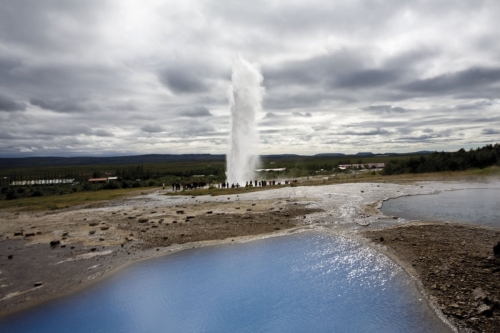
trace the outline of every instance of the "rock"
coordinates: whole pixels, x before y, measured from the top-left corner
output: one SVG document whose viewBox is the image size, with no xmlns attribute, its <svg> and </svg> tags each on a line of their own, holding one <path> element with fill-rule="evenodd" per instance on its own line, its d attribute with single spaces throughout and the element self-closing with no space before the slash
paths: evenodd
<svg viewBox="0 0 500 333">
<path fill-rule="evenodd" d="M 60 240 L 53 240 L 51 241 L 50 242 L 50 246 L 53 247 L 54 247 L 60 244 Z"/>
<path fill-rule="evenodd" d="M 481 315 L 488 317 L 492 316 L 492 314 L 493 314 L 491 309 L 490 306 L 486 305 L 487 304 L 482 304 L 477 308 L 477 312 L 480 316 Z"/>
<path fill-rule="evenodd" d="M 43 283 L 41 282 L 35 282 L 34 285 L 36 287 L 42 286 Z"/>
<path fill-rule="evenodd" d="M 149 221 L 149 219 L 147 218 L 139 218 L 138 221 L 140 223 L 145 223 Z"/>
<path fill-rule="evenodd" d="M 164 219 L 161 219 L 157 222 L 160 224 L 164 222 Z"/>
<path fill-rule="evenodd" d="M 12 255 L 8 255 L 8 259 L 11 260 L 9 259 L 13 259 L 13 255 L 11 254 Z"/>
<path fill-rule="evenodd" d="M 245 211 L 253 211 L 251 210 L 253 209 L 249 208 Z"/>
<path fill-rule="evenodd" d="M 109 226 L 103 226 L 99 229 L 104 230 L 108 230 L 109 228 Z"/>
<path fill-rule="evenodd" d="M 196 217 L 194 216 L 186 216 L 186 219 L 193 219 Z"/>
<path fill-rule="evenodd" d="M 65 248 L 66 246 L 64 243 L 62 246 L 61 244 L 61 248 Z"/>
<path fill-rule="evenodd" d="M 252 206 L 255 206 L 257 204 L 253 203 Z"/>
<path fill-rule="evenodd" d="M 212 214 L 214 212 L 212 211 L 207 211 L 206 214 Z"/>
<path fill-rule="evenodd" d="M 33 233 L 27 233 L 26 232 L 25 237 L 30 237 L 35 236 L 35 235 L 34 231 Z"/>
<path fill-rule="evenodd" d="M 41 231 L 37 231 L 36 234 L 39 235 L 43 233 Z"/>
<path fill-rule="evenodd" d="M 96 231 L 95 230 L 91 230 L 90 232 L 89 230 L 89 235 L 91 235 L 95 234 Z"/>
<path fill-rule="evenodd" d="M 93 252 L 97 250 L 97 249 L 98 248 L 94 247 L 89 250 L 92 252 Z"/>
<path fill-rule="evenodd" d="M 23 232 L 14 232 L 14 236 L 22 236 L 23 234 Z"/>
<path fill-rule="evenodd" d="M 93 222 L 89 223 L 89 226 L 96 226 L 100 223 L 96 222 Z"/>
<path fill-rule="evenodd" d="M 472 291 L 472 295 L 474 299 L 474 300 L 479 301 L 483 301 L 486 297 L 486 295 L 482 289 L 478 287 L 479 288 L 474 289 L 473 293 Z"/>
<path fill-rule="evenodd" d="M 62 237 L 68 236 L 68 232 L 63 232 L 62 236 L 64 236 Z"/>
<path fill-rule="evenodd" d="M 494 255 L 495 257 L 500 259 L 500 242 L 496 242 L 498 243 L 493 247 Z"/>
<path fill-rule="evenodd" d="M 384 242 L 385 240 L 383 236 L 381 236 L 379 240 L 381 241 L 379 242 Z"/>
<path fill-rule="evenodd" d="M 179 214 L 184 214 L 184 210 L 177 210 L 176 213 Z"/>
<path fill-rule="evenodd" d="M 104 241 L 105 239 L 106 238 L 101 238 L 103 237 L 99 238 L 99 241 Z"/>
</svg>

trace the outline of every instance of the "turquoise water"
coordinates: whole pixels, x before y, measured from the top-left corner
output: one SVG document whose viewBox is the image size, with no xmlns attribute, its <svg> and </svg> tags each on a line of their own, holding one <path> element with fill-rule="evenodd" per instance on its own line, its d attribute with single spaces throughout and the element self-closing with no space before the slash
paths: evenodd
<svg viewBox="0 0 500 333">
<path fill-rule="evenodd" d="M 449 328 L 428 308 L 407 274 L 387 258 L 350 240 L 311 232 L 264 239 L 241 244 L 218 246 L 183 251 L 172 255 L 136 263 L 90 288 L 71 296 L 65 297 L 0 321 L 0 332 L 230 332 L 447 332 Z"/>
<path fill-rule="evenodd" d="M 423 195 L 404 197 L 389 200 L 384 203 L 381 210 L 385 215 L 396 216 L 411 220 L 449 221 L 483 225 L 488 226 L 500 227 L 500 189 L 464 189 L 466 190 L 445 191 L 432 195 Z"/>
</svg>

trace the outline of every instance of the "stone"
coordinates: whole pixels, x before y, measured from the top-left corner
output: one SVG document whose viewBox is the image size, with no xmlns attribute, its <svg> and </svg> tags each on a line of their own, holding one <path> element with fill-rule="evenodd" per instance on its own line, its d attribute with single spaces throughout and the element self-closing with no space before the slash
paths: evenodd
<svg viewBox="0 0 500 333">
<path fill-rule="evenodd" d="M 26 232 L 25 237 L 30 237 L 35 236 L 35 235 L 34 231 L 33 233 L 27 233 Z"/>
<path fill-rule="evenodd" d="M 8 255 L 8 259 L 11 260 L 9 259 L 13 259 L 13 255 L 11 254 L 12 255 Z"/>
<path fill-rule="evenodd" d="M 207 211 L 206 214 L 212 214 L 214 212 L 212 211 Z"/>
<path fill-rule="evenodd" d="M 53 247 L 54 247 L 60 244 L 60 240 L 53 240 L 51 241 L 50 242 L 50 246 Z"/>
<path fill-rule="evenodd" d="M 479 306 L 478 305 L 477 312 L 478 314 L 484 316 L 489 317 L 493 315 L 492 310 L 489 305 L 483 304 Z"/>
<path fill-rule="evenodd" d="M 479 288 L 474 289 L 473 293 L 472 291 L 472 295 L 474 299 L 474 300 L 479 301 L 483 301 L 486 297 L 486 295 L 482 289 L 478 287 Z"/>
<path fill-rule="evenodd" d="M 379 242 L 384 242 L 385 240 L 383 236 L 381 236 L 379 240 L 381 241 Z"/>
<path fill-rule="evenodd" d="M 34 285 L 36 287 L 42 286 L 43 283 L 41 282 L 35 282 Z"/>
<path fill-rule="evenodd" d="M 90 232 L 89 230 L 89 235 L 91 235 L 95 234 L 96 231 L 95 230 L 91 230 Z"/>
<path fill-rule="evenodd" d="M 23 234 L 22 230 L 21 232 L 14 232 L 14 236 L 22 236 Z"/>
<path fill-rule="evenodd" d="M 96 222 L 93 222 L 89 223 L 89 226 L 96 226 L 100 223 Z"/>
<path fill-rule="evenodd" d="M 147 218 L 142 217 L 144 218 L 139 218 L 138 221 L 140 223 L 145 223 L 149 221 L 149 219 Z"/>
<path fill-rule="evenodd" d="M 184 214 L 184 210 L 177 210 L 176 213 L 179 214 Z"/>
<path fill-rule="evenodd" d="M 108 230 L 109 228 L 109 226 L 103 226 L 99 229 L 104 230 Z"/>
<path fill-rule="evenodd" d="M 500 240 L 493 248 L 494 255 L 495 257 L 500 259 Z"/>
<path fill-rule="evenodd" d="M 94 247 L 89 250 L 92 252 L 93 252 L 97 250 L 97 249 L 98 248 Z"/>
</svg>

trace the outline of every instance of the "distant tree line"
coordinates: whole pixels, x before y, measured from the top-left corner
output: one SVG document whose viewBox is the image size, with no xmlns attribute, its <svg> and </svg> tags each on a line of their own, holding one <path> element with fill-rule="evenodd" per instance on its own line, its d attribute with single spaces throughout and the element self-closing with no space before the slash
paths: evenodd
<svg viewBox="0 0 500 333">
<path fill-rule="evenodd" d="M 423 173 L 449 171 L 461 171 L 473 168 L 483 168 L 495 165 L 500 166 L 500 144 L 489 145 L 473 150 L 466 151 L 463 148 L 455 152 L 436 152 L 425 156 L 415 157 L 403 160 L 390 160 L 386 165 L 382 172 L 383 175 L 388 175 L 414 173 Z"/>
</svg>

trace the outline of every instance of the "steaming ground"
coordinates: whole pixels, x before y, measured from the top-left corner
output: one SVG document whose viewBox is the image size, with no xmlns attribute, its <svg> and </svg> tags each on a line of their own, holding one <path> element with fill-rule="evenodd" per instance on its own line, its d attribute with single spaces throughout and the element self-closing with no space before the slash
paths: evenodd
<svg viewBox="0 0 500 333">
<path fill-rule="evenodd" d="M 297 227 L 308 228 L 319 226 L 357 238 L 358 233 L 382 228 L 405 226 L 409 221 L 382 215 L 377 208 L 383 200 L 406 195 L 429 194 L 444 190 L 472 188 L 493 188 L 499 185 L 480 182 L 419 182 L 410 184 L 359 183 L 317 186 L 282 187 L 270 190 L 233 195 L 209 196 L 168 196 L 165 191 L 158 191 L 145 195 L 113 201 L 100 208 L 77 207 L 65 210 L 48 212 L 20 212 L 0 211 L 0 286 L 0 316 L 76 290 L 89 284 L 117 268 L 137 260 L 165 254 L 185 248 L 220 242 L 240 241 L 242 236 L 248 237 L 273 233 L 282 233 Z M 485 243 L 486 238 L 480 233 L 471 231 L 467 237 L 468 246 Z M 437 303 L 447 295 L 436 295 Z M 51 247 L 48 242 L 59 241 L 58 245 Z M 426 250 L 425 245 L 420 251 L 420 257 Z M 425 290 L 433 295 L 434 290 Z M 39 281 L 42 286 L 34 287 Z"/>
</svg>

